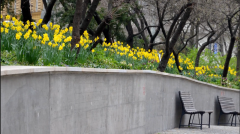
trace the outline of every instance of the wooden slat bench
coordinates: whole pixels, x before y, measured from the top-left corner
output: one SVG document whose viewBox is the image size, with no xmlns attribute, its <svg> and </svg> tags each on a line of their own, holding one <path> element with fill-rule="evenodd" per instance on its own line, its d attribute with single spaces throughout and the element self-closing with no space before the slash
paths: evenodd
<svg viewBox="0 0 240 134">
<path fill-rule="evenodd" d="M 221 124 L 231 124 L 232 127 L 233 124 L 233 120 L 235 116 L 235 127 L 237 123 L 236 124 L 236 119 L 240 114 L 238 111 L 236 111 L 234 103 L 232 99 L 233 98 L 227 97 L 223 97 L 217 96 L 217 99 L 219 103 L 220 107 L 220 112 L 218 121 L 218 125 Z M 227 123 L 220 123 L 220 119 L 221 115 L 230 115 L 230 117 Z M 231 123 L 228 123 L 230 119 L 231 119 Z"/>
<path fill-rule="evenodd" d="M 200 111 L 196 110 L 194 105 L 193 98 L 192 98 L 190 93 L 189 92 L 179 91 L 179 95 L 182 105 L 182 114 L 180 119 L 179 128 L 182 126 L 189 126 L 187 127 L 193 126 L 197 126 L 201 128 L 199 129 L 202 129 L 202 125 L 208 125 L 209 129 L 210 127 L 210 119 L 211 113 L 214 111 L 210 110 L 204 111 Z M 186 114 L 190 114 L 189 122 L 188 125 L 181 125 L 182 117 Z M 202 120 L 203 116 L 204 113 L 208 113 L 209 115 L 209 123 L 207 124 L 202 124 Z M 194 123 L 193 122 L 195 114 L 198 114 L 199 123 L 198 124 Z M 199 118 L 199 113 L 201 116 L 201 121 Z M 191 118 L 193 114 L 192 124 L 191 122 Z"/>
</svg>

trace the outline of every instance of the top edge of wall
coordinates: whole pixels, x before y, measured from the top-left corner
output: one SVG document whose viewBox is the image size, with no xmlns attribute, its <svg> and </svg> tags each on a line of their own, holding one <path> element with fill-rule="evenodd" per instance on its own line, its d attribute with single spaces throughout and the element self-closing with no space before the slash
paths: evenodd
<svg viewBox="0 0 240 134">
<path fill-rule="evenodd" d="M 240 92 L 240 90 L 238 89 L 228 88 L 215 85 L 193 79 L 190 78 L 185 76 L 172 74 L 161 72 L 149 70 L 132 70 L 114 69 L 109 69 L 91 68 L 72 67 L 59 67 L 55 66 L 51 67 L 45 66 L 1 66 L 1 76 L 6 76 L 10 75 L 23 74 L 35 73 L 50 72 L 79 72 L 98 73 L 118 73 L 137 74 L 154 74 L 172 77 L 185 79 L 201 84 L 208 85 L 214 87 L 216 87 L 222 89 L 230 90 Z"/>
</svg>

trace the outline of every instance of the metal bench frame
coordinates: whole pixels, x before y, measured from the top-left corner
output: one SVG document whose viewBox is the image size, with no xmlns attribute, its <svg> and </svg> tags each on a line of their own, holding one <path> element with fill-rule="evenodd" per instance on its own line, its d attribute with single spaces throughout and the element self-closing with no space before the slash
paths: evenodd
<svg viewBox="0 0 240 134">
<path fill-rule="evenodd" d="M 179 125 L 179 128 L 181 128 L 181 126 L 196 127 L 200 127 L 201 131 L 202 129 L 202 125 L 208 125 L 209 129 L 210 127 L 210 117 L 212 112 L 213 112 L 212 110 L 204 111 L 199 111 L 195 109 L 194 105 L 193 100 L 190 93 L 188 92 L 179 91 L 179 95 L 182 105 L 182 112 Z M 182 117 L 186 114 L 190 114 L 190 116 L 189 120 L 188 125 L 181 125 Z M 208 113 L 209 115 L 209 123 L 207 124 L 202 124 L 202 120 L 203 116 L 204 113 Z M 195 114 L 198 114 L 198 117 L 199 123 L 193 123 L 194 118 Z M 191 118 L 193 114 L 192 124 L 191 122 Z M 200 121 L 199 114 L 201 115 L 201 119 Z"/>
<path fill-rule="evenodd" d="M 217 96 L 217 98 L 220 108 L 220 112 L 218 120 L 218 125 L 223 124 L 231 124 L 232 127 L 233 123 L 234 116 L 235 118 L 235 127 L 238 124 L 240 123 L 237 123 L 236 122 L 238 116 L 239 122 L 240 122 L 239 116 L 240 114 L 238 111 L 236 111 L 234 103 L 232 99 L 233 98 L 227 97 L 223 97 Z M 220 123 L 220 119 L 221 115 L 230 115 L 230 116 L 227 123 Z M 231 118 L 231 123 L 229 123 L 229 121 Z"/>
</svg>

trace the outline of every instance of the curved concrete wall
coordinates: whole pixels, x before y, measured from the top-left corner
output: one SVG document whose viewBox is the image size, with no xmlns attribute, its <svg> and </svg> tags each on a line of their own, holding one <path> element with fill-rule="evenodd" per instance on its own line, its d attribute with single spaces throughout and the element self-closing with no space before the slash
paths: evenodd
<svg viewBox="0 0 240 134">
<path fill-rule="evenodd" d="M 239 90 L 225 88 L 190 79 L 182 76 L 152 71 L 147 71 L 104 69 L 73 68 L 67 67 L 47 67 L 1 66 L 1 133 L 4 134 L 90 134 L 152 134 L 161 131 L 177 127 L 180 119 L 181 111 L 181 105 L 178 94 L 178 90 L 190 91 L 194 100 L 196 109 L 201 110 L 214 110 L 211 120 L 211 124 L 216 124 L 219 113 L 219 107 L 216 100 L 217 95 L 232 97 L 236 107 L 239 111 Z M 207 123 L 208 117 L 205 113 L 203 122 Z M 185 124 L 188 120 L 188 116 L 184 116 Z"/>
</svg>

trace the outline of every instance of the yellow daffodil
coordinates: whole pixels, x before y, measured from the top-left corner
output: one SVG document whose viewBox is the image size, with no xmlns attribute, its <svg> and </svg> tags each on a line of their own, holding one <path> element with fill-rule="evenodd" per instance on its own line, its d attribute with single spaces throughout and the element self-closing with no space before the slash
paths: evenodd
<svg viewBox="0 0 240 134">
<path fill-rule="evenodd" d="M 50 46 L 52 46 L 52 43 L 50 42 L 47 44 Z"/>
<path fill-rule="evenodd" d="M 7 21 L 8 20 L 10 19 L 10 15 L 8 15 L 5 17 Z"/>
<path fill-rule="evenodd" d="M 69 32 L 72 32 L 73 28 L 71 25 L 69 28 Z"/>
<path fill-rule="evenodd" d="M 16 34 L 16 39 L 19 40 L 21 38 L 22 34 L 23 33 L 19 32 L 17 33 Z"/>
<path fill-rule="evenodd" d="M 63 46 L 59 46 L 59 47 L 60 52 L 63 48 Z"/>
<path fill-rule="evenodd" d="M 5 34 L 7 34 L 9 30 L 10 29 L 5 28 Z"/>
</svg>

